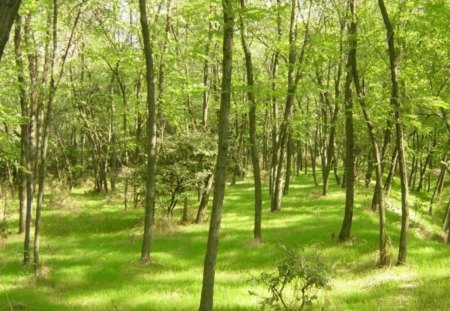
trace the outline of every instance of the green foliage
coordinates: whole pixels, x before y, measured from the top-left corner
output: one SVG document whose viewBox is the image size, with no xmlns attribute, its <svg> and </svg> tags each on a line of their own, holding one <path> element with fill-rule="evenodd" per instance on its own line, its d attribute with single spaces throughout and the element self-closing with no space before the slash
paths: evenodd
<svg viewBox="0 0 450 311">
<path fill-rule="evenodd" d="M 169 204 L 168 213 L 172 213 L 177 202 L 178 196 L 186 191 L 191 190 L 203 182 L 206 177 L 212 173 L 216 152 L 217 152 L 215 144 L 214 137 L 208 137 L 199 132 L 194 131 L 189 133 L 180 133 L 171 135 L 164 140 L 160 149 L 160 155 L 158 161 L 157 171 L 158 185 L 158 193 L 163 204 Z"/>
<path fill-rule="evenodd" d="M 318 298 L 317 294 L 321 289 L 325 289 L 329 287 L 329 279 L 328 275 L 330 270 L 318 255 L 310 256 L 283 246 L 284 256 L 277 266 L 277 271 L 270 273 L 263 272 L 256 280 L 256 283 L 263 286 L 269 292 L 269 296 L 260 295 L 257 293 L 250 291 L 251 294 L 261 297 L 260 303 L 262 310 L 283 310 L 287 311 L 302 310 L 307 306 L 309 306 Z"/>
</svg>

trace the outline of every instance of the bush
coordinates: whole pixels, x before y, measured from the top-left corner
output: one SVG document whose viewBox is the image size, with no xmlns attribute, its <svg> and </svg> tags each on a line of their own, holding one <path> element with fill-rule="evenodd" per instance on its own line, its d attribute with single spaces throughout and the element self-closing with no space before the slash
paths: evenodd
<svg viewBox="0 0 450 311">
<path fill-rule="evenodd" d="M 261 298 L 260 303 L 262 310 L 303 310 L 307 306 L 312 305 L 313 301 L 317 299 L 317 295 L 320 290 L 329 288 L 329 268 L 326 266 L 318 255 L 308 256 L 300 252 L 284 248 L 284 256 L 277 266 L 277 271 L 272 273 L 263 273 L 255 279 L 257 285 L 264 287 L 270 295 L 266 295 L 250 291 L 250 294 L 255 295 Z"/>
</svg>

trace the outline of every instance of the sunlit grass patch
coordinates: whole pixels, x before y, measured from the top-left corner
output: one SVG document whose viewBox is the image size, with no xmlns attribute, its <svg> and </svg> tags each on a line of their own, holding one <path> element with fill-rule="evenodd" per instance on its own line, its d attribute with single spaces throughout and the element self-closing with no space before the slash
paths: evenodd
<svg viewBox="0 0 450 311">
<path fill-rule="evenodd" d="M 334 310 L 450 310 L 450 248 L 432 236 L 440 230 L 437 218 L 424 216 L 419 220 L 420 225 L 410 229 L 408 264 L 404 267 L 395 267 L 399 234 L 400 217 L 391 211 L 387 216 L 387 232 L 389 239 L 389 253 L 391 266 L 379 269 L 377 265 L 378 235 L 378 215 L 370 210 L 371 191 L 359 186 L 357 190 L 351 241 L 341 244 L 337 238 L 342 222 L 345 194 L 339 186 L 331 185 L 328 197 L 321 196 L 321 187 L 311 186 L 310 176 L 294 177 L 289 196 L 283 198 L 282 212 L 270 213 L 267 187 L 263 189 L 263 243 L 253 243 L 253 186 L 243 181 L 227 189 L 217 263 L 215 295 L 215 310 L 258 310 L 257 300 L 247 292 L 252 289 L 252 278 L 264 272 L 272 271 L 281 256 L 281 246 L 312 252 L 318 252 L 332 268 L 331 290 L 322 293 L 315 309 Z M 160 219 L 153 242 L 152 263 L 143 266 L 139 260 L 142 235 L 143 208 L 124 211 L 121 200 L 113 196 L 93 194 L 83 189 L 75 189 L 71 195 L 79 207 L 75 210 L 47 206 L 43 213 L 42 261 L 47 273 L 34 280 L 31 267 L 26 268 L 21 265 L 23 237 L 16 234 L 9 235 L 5 247 L 0 253 L 0 310 L 9 308 L 8 302 L 25 305 L 28 310 L 194 310 L 198 307 L 202 281 L 203 265 L 209 223 L 180 225 L 181 207 L 176 208 L 173 219 Z M 194 216 L 196 205 L 194 195 L 188 200 Z M 8 219 L 12 228 L 17 219 L 12 214 Z M 393 202 L 397 200 L 397 188 L 393 188 Z M 163 214 L 159 208 L 158 216 Z"/>
</svg>

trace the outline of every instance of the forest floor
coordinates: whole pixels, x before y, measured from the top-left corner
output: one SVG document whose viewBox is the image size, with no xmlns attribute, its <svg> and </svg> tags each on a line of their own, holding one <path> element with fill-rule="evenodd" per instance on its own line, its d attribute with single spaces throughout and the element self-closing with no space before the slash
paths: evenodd
<svg viewBox="0 0 450 311">
<path fill-rule="evenodd" d="M 443 242 L 438 224 L 442 218 L 440 214 L 434 218 L 413 212 L 409 240 L 408 265 L 400 267 L 395 266 L 399 234 L 400 219 L 395 212 L 388 212 L 387 228 L 390 244 L 390 266 L 377 269 L 378 215 L 368 209 L 372 191 L 358 187 L 351 242 L 339 243 L 335 237 L 339 234 L 343 215 L 344 191 L 331 185 L 329 197 L 321 197 L 321 187 L 311 186 L 311 176 L 303 175 L 295 178 L 280 213 L 269 213 L 267 192 L 265 188 L 263 223 L 263 244 L 252 244 L 253 210 L 253 187 L 249 182 L 227 187 L 224 209 L 215 284 L 215 310 L 258 310 L 258 299 L 247 292 L 253 289 L 252 277 L 273 271 L 282 251 L 282 245 L 307 252 L 318 251 L 326 263 L 332 267 L 331 288 L 322 293 L 314 308 L 320 310 L 450 310 L 450 247 Z M 75 189 L 63 203 L 57 198 L 47 198 L 48 203 L 43 213 L 42 225 L 41 258 L 43 265 L 41 276 L 34 278 L 31 269 L 21 265 L 23 237 L 12 232 L 0 248 L 0 310 L 198 310 L 208 225 L 175 225 L 168 221 L 158 221 L 152 247 L 154 262 L 145 266 L 139 263 L 144 211 L 140 208 L 124 211 L 120 198 L 109 195 L 85 194 L 85 189 Z M 10 231 L 15 231 L 16 219 L 12 215 L 8 220 Z M 195 203 L 192 197 L 191 216 L 195 213 Z M 420 202 L 420 198 L 412 196 L 411 202 Z M 178 210 L 174 217 L 178 220 L 182 213 Z M 394 201 L 397 190 L 393 189 Z M 428 194 L 421 194 L 425 200 Z"/>
</svg>

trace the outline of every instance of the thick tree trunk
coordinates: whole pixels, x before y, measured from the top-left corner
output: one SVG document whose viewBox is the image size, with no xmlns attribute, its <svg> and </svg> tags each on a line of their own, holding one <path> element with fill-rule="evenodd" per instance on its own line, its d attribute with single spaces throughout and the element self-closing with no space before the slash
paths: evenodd
<svg viewBox="0 0 450 311">
<path fill-rule="evenodd" d="M 240 18 L 241 32 L 241 41 L 244 52 L 246 68 L 247 84 L 248 88 L 247 95 L 249 102 L 249 131 L 251 155 L 253 169 L 255 202 L 254 231 L 254 241 L 261 241 L 262 237 L 261 231 L 262 213 L 262 191 L 258 150 L 256 130 L 256 111 L 257 105 L 254 92 L 254 78 L 252 56 L 251 52 L 246 39 L 247 34 L 245 22 L 241 14 Z M 241 8 L 245 13 L 245 0 L 240 0 Z"/>
<path fill-rule="evenodd" d="M 223 18 L 224 22 L 223 37 L 222 87 L 221 90 L 221 100 L 218 132 L 219 136 L 218 147 L 218 152 L 214 180 L 214 192 L 212 209 L 209 229 L 207 247 L 204 262 L 203 281 L 199 311 L 212 311 L 213 307 L 213 295 L 217 252 L 219 240 L 222 211 L 225 189 L 227 166 L 228 144 L 229 119 L 231 95 L 232 61 L 234 20 L 233 0 L 223 0 Z"/>
<path fill-rule="evenodd" d="M 146 97 L 148 114 L 147 119 L 148 135 L 147 139 L 148 141 L 147 152 L 148 156 L 147 163 L 146 201 L 145 210 L 143 242 L 141 252 L 141 261 L 146 262 L 150 260 L 150 256 L 152 237 L 152 228 L 154 219 L 155 207 L 155 186 L 156 164 L 156 139 L 155 116 L 156 111 L 155 88 L 154 74 L 153 51 L 150 39 L 150 33 L 147 19 L 146 0 L 139 0 L 140 21 L 144 47 L 143 47 L 146 66 L 147 98 Z"/>
<path fill-rule="evenodd" d="M 407 243 L 409 223 L 409 216 L 408 197 L 409 193 L 408 184 L 408 179 L 406 159 L 404 143 L 404 136 L 402 112 L 402 104 L 400 98 L 398 82 L 398 53 L 395 46 L 395 35 L 394 30 L 388 15 L 384 0 L 378 0 L 379 5 L 385 26 L 387 38 L 389 58 L 390 62 L 391 84 L 392 89 L 391 96 L 391 104 L 394 110 L 396 133 L 396 142 L 398 153 L 398 159 L 400 172 L 401 192 L 402 217 L 401 222 L 401 227 L 399 249 L 397 264 L 401 265 L 406 263 L 407 255 Z"/>
<path fill-rule="evenodd" d="M 15 19 L 16 19 L 20 5 L 21 5 L 21 0 L 1 0 L 0 3 L 0 60 L 1 60 L 6 44 L 9 38 L 9 35 Z"/>
</svg>

